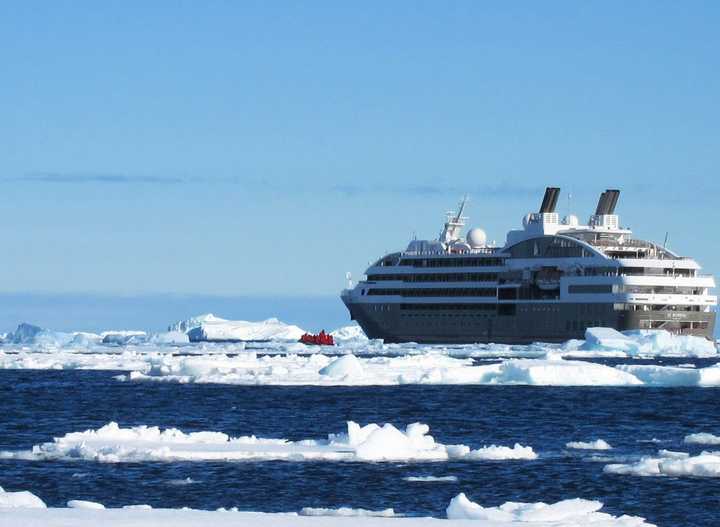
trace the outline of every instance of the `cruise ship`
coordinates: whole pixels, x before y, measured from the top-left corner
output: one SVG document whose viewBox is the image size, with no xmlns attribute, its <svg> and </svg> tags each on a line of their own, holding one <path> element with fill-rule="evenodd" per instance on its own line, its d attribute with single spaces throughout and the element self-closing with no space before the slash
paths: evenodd
<svg viewBox="0 0 720 527">
<path fill-rule="evenodd" d="M 587 327 L 610 327 L 619 330 L 663 329 L 678 334 L 713 337 L 717 297 L 711 294 L 716 282 L 712 276 L 700 273 L 701 266 L 693 259 L 679 255 L 660 244 L 634 238 L 630 230 L 621 226 L 615 211 L 621 191 L 609 188 L 601 194 L 594 213 L 585 226 L 573 214 L 561 219 L 556 211 L 560 188 L 548 186 L 539 211 L 524 216 L 521 229 L 509 231 L 504 246 L 490 246 L 482 229 L 473 227 L 463 238 L 465 199 L 461 203 L 458 211 L 450 213 L 437 240 L 412 240 L 404 251 L 387 254 L 367 268 L 365 279 L 343 291 L 341 297 L 353 320 L 357 321 L 369 338 L 393 342 L 448 343 L 503 343 L 558 342 L 584 337 Z"/>
</svg>

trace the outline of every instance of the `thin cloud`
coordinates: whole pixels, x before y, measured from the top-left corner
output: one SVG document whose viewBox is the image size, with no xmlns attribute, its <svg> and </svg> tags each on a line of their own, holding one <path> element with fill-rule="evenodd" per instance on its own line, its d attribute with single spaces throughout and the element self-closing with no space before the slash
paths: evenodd
<svg viewBox="0 0 720 527">
<path fill-rule="evenodd" d="M 111 173 L 86 173 L 43 172 L 39 173 L 29 173 L 16 178 L 10 178 L 16 181 L 39 183 L 74 184 L 85 184 L 89 183 L 110 184 L 159 184 L 168 185 L 185 183 L 184 179 L 177 177 L 165 177 L 153 176 L 131 175 Z"/>
<path fill-rule="evenodd" d="M 402 185 L 360 185 L 341 184 L 331 187 L 331 191 L 351 197 L 371 194 L 378 195 L 384 194 L 389 195 L 430 196 L 444 196 L 449 195 L 456 196 L 464 194 L 487 195 L 498 197 L 519 197 L 534 196 L 543 192 L 544 188 L 507 185 L 485 185 L 451 186 L 428 184 Z"/>
</svg>

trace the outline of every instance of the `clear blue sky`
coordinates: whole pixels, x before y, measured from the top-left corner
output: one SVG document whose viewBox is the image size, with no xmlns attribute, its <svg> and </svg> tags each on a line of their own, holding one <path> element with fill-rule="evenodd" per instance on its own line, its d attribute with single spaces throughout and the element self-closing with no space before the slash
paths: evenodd
<svg viewBox="0 0 720 527">
<path fill-rule="evenodd" d="M 590 213 L 599 192 L 609 186 L 624 189 L 618 209 L 622 222 L 640 236 L 660 240 L 670 231 L 671 248 L 696 256 L 709 271 L 720 272 L 718 235 L 720 183 L 720 2 L 621 2 L 223 2 L 16 2 L 0 4 L 0 220 L 3 249 L 0 261 L 0 291 L 125 294 L 190 293 L 217 295 L 334 295 L 343 287 L 345 271 L 360 274 L 368 262 L 387 250 L 403 248 L 411 236 L 436 236 L 444 213 L 466 192 L 470 193 L 470 218 L 498 241 L 540 202 L 543 186 L 553 183 L 574 194 L 572 207 L 584 220 Z"/>
</svg>

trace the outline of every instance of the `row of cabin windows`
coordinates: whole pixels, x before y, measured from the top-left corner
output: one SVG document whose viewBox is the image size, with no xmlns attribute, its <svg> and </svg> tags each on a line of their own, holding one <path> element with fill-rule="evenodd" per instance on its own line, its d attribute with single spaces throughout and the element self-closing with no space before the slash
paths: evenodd
<svg viewBox="0 0 720 527">
<path fill-rule="evenodd" d="M 421 289 L 379 289 L 368 289 L 368 295 L 413 297 L 496 297 L 497 291 L 495 288 L 443 288 Z"/>
<path fill-rule="evenodd" d="M 666 305 L 631 304 L 614 304 L 614 311 L 674 311 L 695 312 L 699 312 L 703 311 L 702 306 Z"/>
<path fill-rule="evenodd" d="M 670 267 L 662 268 L 640 267 L 622 267 L 618 269 L 621 276 L 665 276 L 688 277 L 692 277 L 696 274 L 694 269 L 677 269 Z"/>
<path fill-rule="evenodd" d="M 422 303 L 424 304 L 400 304 L 400 310 L 410 310 L 433 311 L 440 310 L 463 311 L 496 311 L 497 307 L 497 304 L 463 304 L 441 303 L 436 303 L 428 304 Z"/>
<path fill-rule="evenodd" d="M 435 268 L 442 267 L 455 267 L 502 266 L 504 263 L 504 259 L 496 257 L 448 257 L 444 258 L 403 258 L 398 265 L 403 266 Z"/>
<path fill-rule="evenodd" d="M 395 274 L 384 275 L 382 274 L 368 275 L 368 281 L 389 281 L 393 280 L 407 282 L 462 282 L 469 281 L 490 282 L 497 281 L 498 273 L 428 273 L 426 274 L 409 274 L 405 275 Z"/>
<path fill-rule="evenodd" d="M 573 257 L 590 257 L 594 256 L 594 252 L 576 241 L 569 239 L 557 237 L 545 237 L 526 240 L 511 247 L 507 250 L 514 258 L 550 258 Z"/>
<path fill-rule="evenodd" d="M 568 286 L 568 292 L 572 294 L 585 294 L 589 293 L 594 294 L 605 294 L 613 292 L 612 285 L 599 285 L 572 285 Z"/>
<path fill-rule="evenodd" d="M 700 295 L 704 293 L 704 288 L 692 287 L 657 286 L 620 285 L 622 286 L 618 286 L 618 293 L 647 294 L 673 294 L 696 295 Z"/>
</svg>

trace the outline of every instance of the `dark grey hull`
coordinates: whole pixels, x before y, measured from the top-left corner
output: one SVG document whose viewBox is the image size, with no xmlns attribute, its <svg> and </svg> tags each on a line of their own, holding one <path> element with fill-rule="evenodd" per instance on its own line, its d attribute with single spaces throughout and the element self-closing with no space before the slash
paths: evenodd
<svg viewBox="0 0 720 527">
<path fill-rule="evenodd" d="M 395 304 L 376 305 L 365 303 L 346 303 L 352 320 L 356 320 L 370 339 L 382 339 L 388 343 L 411 342 L 436 344 L 489 343 L 524 344 L 535 342 L 562 342 L 572 339 L 583 339 L 587 327 L 611 327 L 620 331 L 635 329 L 664 329 L 672 332 L 698 336 L 712 339 L 715 326 L 715 313 L 676 311 L 615 311 L 612 304 L 550 303 L 516 303 L 511 310 L 501 304 L 483 309 L 439 309 L 435 310 L 415 309 Z"/>
</svg>

